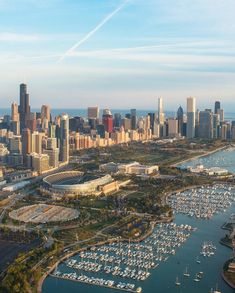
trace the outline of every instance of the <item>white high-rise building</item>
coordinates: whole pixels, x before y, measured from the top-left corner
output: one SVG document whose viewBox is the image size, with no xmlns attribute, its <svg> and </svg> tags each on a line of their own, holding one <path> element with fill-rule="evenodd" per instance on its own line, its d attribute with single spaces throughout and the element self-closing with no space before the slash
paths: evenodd
<svg viewBox="0 0 235 293">
<path fill-rule="evenodd" d="M 160 97 L 158 99 L 158 121 L 160 125 L 163 125 L 164 123 L 165 117 L 163 107 L 163 99 L 164 98 Z"/>
<path fill-rule="evenodd" d="M 196 103 L 196 99 L 194 97 L 190 97 L 188 98 L 187 99 L 187 135 L 186 135 L 188 139 L 191 139 L 195 137 L 195 123 Z"/>
</svg>

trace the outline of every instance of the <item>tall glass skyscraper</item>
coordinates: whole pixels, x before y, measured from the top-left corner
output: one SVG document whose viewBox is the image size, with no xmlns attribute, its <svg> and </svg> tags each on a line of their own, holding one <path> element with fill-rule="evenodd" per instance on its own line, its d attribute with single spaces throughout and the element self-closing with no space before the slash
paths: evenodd
<svg viewBox="0 0 235 293">
<path fill-rule="evenodd" d="M 190 97 L 188 98 L 187 99 L 187 133 L 186 135 L 188 139 L 191 139 L 195 137 L 195 119 L 196 105 L 196 101 L 194 97 Z"/>
<path fill-rule="evenodd" d="M 26 120 L 30 112 L 29 99 L 29 94 L 27 92 L 27 85 L 25 84 L 20 84 L 20 103 L 19 108 L 20 120 L 20 124 L 21 130 L 25 128 L 26 126 Z"/>
<path fill-rule="evenodd" d="M 158 100 L 158 121 L 160 125 L 163 125 L 164 123 L 165 117 L 163 109 L 163 99 L 161 96 Z"/>
<path fill-rule="evenodd" d="M 214 113 L 217 114 L 218 114 L 218 110 L 220 110 L 221 106 L 220 101 L 216 101 L 215 104 L 215 108 Z"/>
</svg>

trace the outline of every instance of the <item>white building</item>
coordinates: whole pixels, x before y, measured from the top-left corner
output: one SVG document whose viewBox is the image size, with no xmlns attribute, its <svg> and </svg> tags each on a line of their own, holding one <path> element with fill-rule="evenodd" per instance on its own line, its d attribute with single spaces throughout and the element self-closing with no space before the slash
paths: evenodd
<svg viewBox="0 0 235 293">
<path fill-rule="evenodd" d="M 114 173 L 119 172 L 125 174 L 145 175 L 150 175 L 159 171 L 159 167 L 157 165 L 151 166 L 142 165 L 137 162 L 133 162 L 125 164 L 117 164 L 112 162 L 110 163 L 104 164 L 99 167 L 101 168 L 99 168 L 101 172 L 107 172 Z"/>
</svg>

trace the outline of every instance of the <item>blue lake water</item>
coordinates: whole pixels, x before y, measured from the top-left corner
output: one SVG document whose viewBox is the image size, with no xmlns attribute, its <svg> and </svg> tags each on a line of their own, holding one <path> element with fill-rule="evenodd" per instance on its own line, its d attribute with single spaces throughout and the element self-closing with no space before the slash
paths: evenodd
<svg viewBox="0 0 235 293">
<path fill-rule="evenodd" d="M 195 167 L 200 164 L 207 168 L 216 167 L 220 167 L 226 169 L 231 173 L 235 173 L 235 148 L 231 148 L 229 149 L 217 152 L 213 154 L 206 156 L 193 160 L 188 161 L 179 166 L 179 167 L 184 168 L 191 167 L 191 166 Z"/>
<path fill-rule="evenodd" d="M 70 108 L 66 109 L 58 109 L 52 108 L 51 111 L 52 116 L 54 117 L 63 113 L 67 113 L 69 116 L 74 117 L 74 116 L 87 117 L 87 109 L 79 109 L 75 108 L 71 109 Z M 156 112 L 157 112 L 157 108 L 155 109 L 149 109 L 151 110 L 145 109 L 137 109 L 136 112 L 138 117 L 145 116 L 149 113 Z M 125 114 L 130 113 L 130 109 L 111 109 L 112 114 L 116 113 L 120 113 L 123 117 Z M 235 113 L 231 113 L 225 112 L 225 120 L 231 121 L 234 120 L 235 122 Z M 2 116 L 6 114 L 9 115 L 11 114 L 11 109 L 9 108 L 1 108 L 0 111 L 0 116 Z M 166 118 L 167 117 L 172 117 L 176 116 L 176 111 L 165 111 Z M 32 108 L 31 111 L 34 112 L 39 112 L 42 111 L 38 108 Z M 102 115 L 102 109 L 100 109 L 100 115 Z"/>
</svg>

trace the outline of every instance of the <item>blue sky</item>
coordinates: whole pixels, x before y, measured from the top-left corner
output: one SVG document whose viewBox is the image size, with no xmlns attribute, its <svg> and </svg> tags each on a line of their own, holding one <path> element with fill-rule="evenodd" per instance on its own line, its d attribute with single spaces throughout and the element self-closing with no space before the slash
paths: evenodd
<svg viewBox="0 0 235 293">
<path fill-rule="evenodd" d="M 231 110 L 232 104 L 235 108 L 234 96 L 235 92 L 235 22 L 234 18 L 235 0 L 131 0 L 127 1 L 113 0 L 0 0 L 0 99 L 1 107 L 8 107 L 12 100 L 18 101 L 18 84 L 23 81 L 28 82 L 32 105 L 37 108 L 43 103 L 47 103 L 56 108 L 82 108 L 93 105 L 114 108 L 135 108 L 155 109 L 157 105 L 157 96 L 163 96 L 166 110 L 174 110 L 180 104 L 185 105 L 186 97 L 191 95 L 197 98 L 198 107 L 212 107 L 215 99 L 221 99 L 225 109 Z M 84 40 L 80 46 L 73 48 L 80 40 Z M 106 22 L 99 26 L 105 18 Z"/>
</svg>

